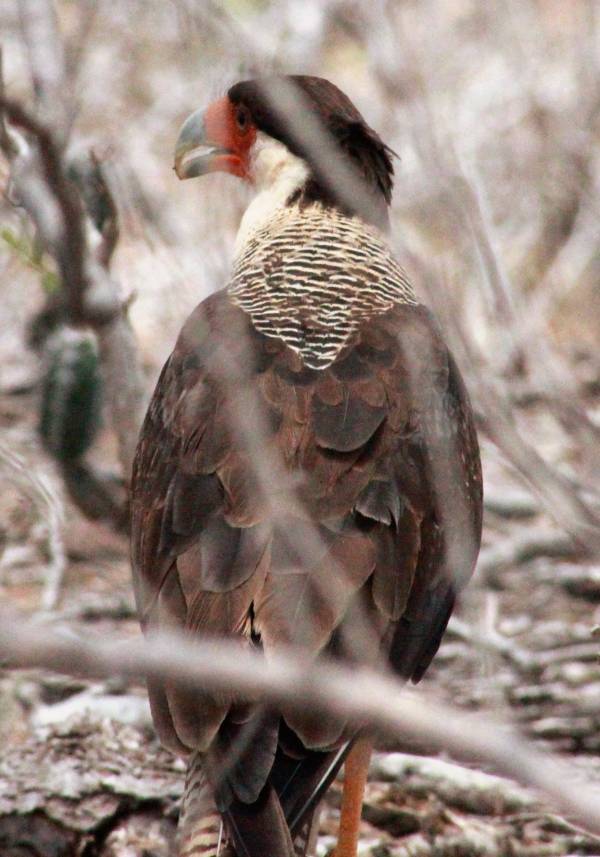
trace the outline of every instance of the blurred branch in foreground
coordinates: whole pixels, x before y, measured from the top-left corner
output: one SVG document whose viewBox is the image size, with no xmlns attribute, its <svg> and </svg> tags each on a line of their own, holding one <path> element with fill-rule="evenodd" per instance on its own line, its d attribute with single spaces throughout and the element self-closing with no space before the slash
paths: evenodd
<svg viewBox="0 0 600 857">
<path fill-rule="evenodd" d="M 189 688 L 228 692 L 234 687 L 243 697 L 254 699 L 258 695 L 277 705 L 313 706 L 318 712 L 349 718 L 357 724 L 368 722 L 382 735 L 401 736 L 404 744 L 428 744 L 438 750 L 446 750 L 458 759 L 488 765 L 498 772 L 538 790 L 570 818 L 594 833 L 600 833 L 600 790 L 589 782 L 573 780 L 572 768 L 551 756 L 538 753 L 502 722 L 454 711 L 420 695 L 418 699 L 402 689 L 400 683 L 368 671 L 349 670 L 323 663 L 316 665 L 280 651 L 267 662 L 260 656 L 241 648 L 238 642 L 228 641 L 192 643 L 183 635 L 161 634 L 145 640 L 124 640 L 110 645 L 96 638 L 93 642 L 63 636 L 44 627 L 25 624 L 15 613 L 3 612 L 0 616 L 0 653 L 12 668 L 40 667 L 85 678 L 122 677 L 128 679 L 148 678 L 175 681 Z"/>
</svg>

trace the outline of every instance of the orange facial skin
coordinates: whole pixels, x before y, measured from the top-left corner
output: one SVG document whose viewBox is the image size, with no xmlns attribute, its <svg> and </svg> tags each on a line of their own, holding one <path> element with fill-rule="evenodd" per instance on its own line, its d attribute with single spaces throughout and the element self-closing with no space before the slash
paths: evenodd
<svg viewBox="0 0 600 857">
<path fill-rule="evenodd" d="M 234 104 L 225 96 L 210 104 L 203 114 L 203 137 L 194 141 L 196 146 L 213 146 L 217 151 L 201 156 L 201 173 L 219 171 L 225 172 L 250 181 L 249 153 L 257 134 L 256 128 L 251 121 L 248 111 L 242 106 Z"/>
</svg>

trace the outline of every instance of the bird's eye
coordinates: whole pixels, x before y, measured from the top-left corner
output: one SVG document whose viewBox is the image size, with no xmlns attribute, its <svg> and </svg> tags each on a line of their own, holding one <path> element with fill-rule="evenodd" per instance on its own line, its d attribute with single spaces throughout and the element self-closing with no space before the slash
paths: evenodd
<svg viewBox="0 0 600 857">
<path fill-rule="evenodd" d="M 249 115 L 247 109 L 243 107 L 239 107 L 236 113 L 236 123 L 240 131 L 244 132 L 248 129 L 250 122 Z"/>
</svg>

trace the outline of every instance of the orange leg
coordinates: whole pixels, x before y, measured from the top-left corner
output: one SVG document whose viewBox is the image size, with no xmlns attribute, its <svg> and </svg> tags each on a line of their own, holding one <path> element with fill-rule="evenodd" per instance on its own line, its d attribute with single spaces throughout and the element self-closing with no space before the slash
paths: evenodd
<svg viewBox="0 0 600 857">
<path fill-rule="evenodd" d="M 345 769 L 338 841 L 333 857 L 356 857 L 359 835 L 359 829 L 364 793 L 373 745 L 372 739 L 365 737 L 360 737 L 356 741 L 345 762 Z"/>
</svg>

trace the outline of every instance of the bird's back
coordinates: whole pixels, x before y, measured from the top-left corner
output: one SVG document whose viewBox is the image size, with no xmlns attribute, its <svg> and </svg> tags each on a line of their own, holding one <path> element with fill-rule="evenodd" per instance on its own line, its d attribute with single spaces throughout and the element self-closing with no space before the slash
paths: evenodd
<svg viewBox="0 0 600 857">
<path fill-rule="evenodd" d="M 132 481 L 132 556 L 137 603 L 144 629 L 177 627 L 189 634 L 233 638 L 268 655 L 280 647 L 296 647 L 309 659 L 325 655 L 348 663 L 374 666 L 388 663 L 400 677 L 419 681 L 437 650 L 457 594 L 473 571 L 481 533 L 481 470 L 471 407 L 457 368 L 429 312 L 419 302 L 379 228 L 387 219 L 392 171 L 390 152 L 339 89 L 317 78 L 296 78 L 324 116 L 370 185 L 373 219 L 370 224 L 339 202 L 308 153 L 304 161 L 286 131 L 269 113 L 255 82 L 240 83 L 205 113 L 217 145 L 192 147 L 208 125 L 194 114 L 182 128 L 176 158 L 181 176 L 193 176 L 217 163 L 241 176 L 251 170 L 262 189 L 243 217 L 229 287 L 204 300 L 187 320 L 156 387 L 139 440 Z M 214 857 L 225 848 L 239 857 L 289 857 L 306 852 L 310 816 L 356 734 L 342 718 L 318 716 L 303 704 L 276 709 L 257 700 L 241 700 L 235 690 L 217 695 L 164 681 L 148 685 L 153 718 L 164 745 L 191 758 L 184 811 L 182 856 Z"/>
<path fill-rule="evenodd" d="M 457 371 L 428 312 L 417 304 L 403 272 L 393 260 L 382 239 L 356 222 L 324 212 L 299 226 L 288 213 L 251 240 L 236 265 L 230 287 L 203 302 L 186 323 L 153 397 L 139 446 L 133 488 L 134 554 L 140 609 L 147 626 L 178 626 L 198 634 L 238 636 L 241 644 L 271 649 L 285 644 L 373 665 L 387 652 L 401 676 L 420 678 L 437 648 L 461 582 L 470 573 L 479 541 L 479 462 L 469 406 Z M 313 785 L 350 735 L 343 721 L 317 717 L 301 706 L 273 714 L 235 702 L 235 693 L 221 699 L 167 685 L 150 687 L 154 719 L 164 742 L 178 751 L 199 751 L 213 757 L 212 767 L 227 769 L 227 753 L 251 733 L 250 745 L 216 787 L 218 809 L 233 812 L 252 804 L 290 773 L 299 755 Z M 457 568 L 448 565 L 448 550 L 459 550 Z M 282 802 L 274 797 L 260 811 L 271 813 Z M 298 790 L 305 797 L 307 777 L 298 777 Z M 290 785 L 289 813 L 299 804 Z"/>
</svg>

